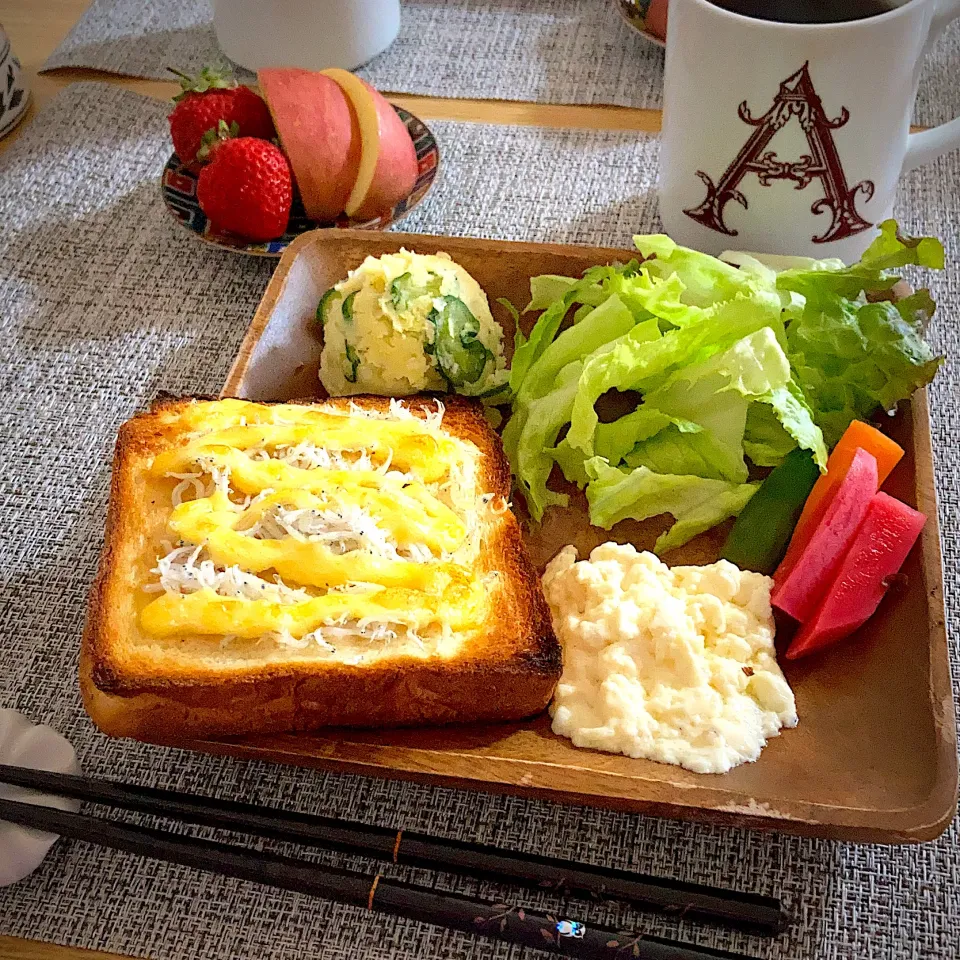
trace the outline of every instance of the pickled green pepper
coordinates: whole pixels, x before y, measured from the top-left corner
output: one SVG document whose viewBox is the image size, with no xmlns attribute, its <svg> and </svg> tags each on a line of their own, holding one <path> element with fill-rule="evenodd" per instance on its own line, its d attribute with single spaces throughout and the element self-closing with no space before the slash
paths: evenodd
<svg viewBox="0 0 960 960">
<path fill-rule="evenodd" d="M 806 500 L 820 474 L 810 451 L 798 448 L 787 455 L 781 464 L 770 473 L 739 515 L 726 541 L 721 556 L 742 569 L 767 574 L 772 573 L 784 555 Z"/>
</svg>

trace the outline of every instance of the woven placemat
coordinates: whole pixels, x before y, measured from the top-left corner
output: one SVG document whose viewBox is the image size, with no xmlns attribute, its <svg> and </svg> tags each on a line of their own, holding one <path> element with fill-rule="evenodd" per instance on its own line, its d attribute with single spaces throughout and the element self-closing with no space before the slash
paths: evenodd
<svg viewBox="0 0 960 960">
<path fill-rule="evenodd" d="M 446 97 L 575 104 L 607 104 L 643 108 L 661 107 L 663 53 L 625 24 L 611 0 L 402 0 L 401 32 L 393 46 L 357 72 L 379 89 L 392 92 Z M 84 67 L 147 78 L 168 79 L 167 65 L 193 71 L 221 57 L 213 30 L 210 0 L 94 0 L 80 20 L 47 61 L 43 68 Z M 935 47 L 923 68 L 914 122 L 927 127 L 960 115 L 960 23 L 953 25 Z"/>
<path fill-rule="evenodd" d="M 401 33 L 388 49 L 357 72 L 379 90 L 445 97 L 495 99 L 549 103 L 613 104 L 643 107 L 660 106 L 663 52 L 637 34 L 622 19 L 613 0 L 402 0 Z M 145 77 L 169 79 L 168 64 L 191 70 L 222 57 L 212 26 L 210 0 L 160 0 L 146 5 L 138 0 L 95 0 L 43 67 L 82 66 Z"/>
<path fill-rule="evenodd" d="M 203 246 L 164 213 L 156 182 L 169 150 L 163 104 L 102 84 L 76 84 L 62 92 L 0 159 L 0 543 L 0 704 L 52 725 L 76 744 L 83 767 L 92 774 L 227 796 L 783 896 L 799 920 L 787 935 L 769 942 L 606 906 L 569 904 L 599 922 L 739 949 L 765 960 L 953 958 L 960 919 L 960 855 L 956 823 L 938 842 L 907 848 L 856 846 L 665 821 L 603 811 L 216 758 L 104 738 L 94 730 L 79 704 L 75 675 L 85 597 L 99 554 L 115 428 L 159 391 L 214 392 L 221 383 L 274 265 Z M 238 960 L 244 958 L 352 960 L 519 959 L 523 952 L 426 926 L 62 841 L 34 875 L 0 892 L 0 932 L 163 960 Z M 443 182 L 402 227 L 418 231 L 626 245 L 632 232 L 657 228 L 651 193 L 657 158 L 657 142 L 631 135 L 435 123 L 445 163 Z M 933 289 L 943 304 L 934 336 L 954 359 L 960 351 L 956 318 L 960 303 L 960 238 L 952 227 L 960 165 L 955 158 L 906 181 L 901 209 L 910 228 L 938 232 L 946 230 L 951 267 Z M 960 369 L 952 358 L 932 394 L 947 570 L 956 570 L 958 555 Z M 463 879 L 434 881 L 423 871 L 390 868 L 389 874 L 476 896 L 503 898 L 503 889 Z M 950 617 L 956 623 L 958 588 L 947 578 Z M 317 858 L 357 868 L 353 859 L 320 853 Z"/>
</svg>

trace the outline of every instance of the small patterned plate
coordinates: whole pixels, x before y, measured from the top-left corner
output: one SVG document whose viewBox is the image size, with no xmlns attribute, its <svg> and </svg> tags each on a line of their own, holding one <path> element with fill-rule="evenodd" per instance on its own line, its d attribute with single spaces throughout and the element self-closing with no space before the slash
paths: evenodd
<svg viewBox="0 0 960 960">
<path fill-rule="evenodd" d="M 236 235 L 214 230 L 199 206 L 196 195 L 199 169 L 194 165 L 184 165 L 176 154 L 172 155 L 165 166 L 161 180 L 161 193 L 168 210 L 182 225 L 206 242 L 241 253 L 258 256 L 278 257 L 296 237 L 309 230 L 320 228 L 345 228 L 382 230 L 399 220 L 422 200 L 436 179 L 439 168 L 439 149 L 433 134 L 421 120 L 394 104 L 395 110 L 407 127 L 415 146 L 418 163 L 418 177 L 410 195 L 399 202 L 389 213 L 374 219 L 363 221 L 354 220 L 344 215 L 331 222 L 318 223 L 307 218 L 299 198 L 295 196 L 287 232 L 282 237 L 263 243 L 251 242 Z"/>
</svg>

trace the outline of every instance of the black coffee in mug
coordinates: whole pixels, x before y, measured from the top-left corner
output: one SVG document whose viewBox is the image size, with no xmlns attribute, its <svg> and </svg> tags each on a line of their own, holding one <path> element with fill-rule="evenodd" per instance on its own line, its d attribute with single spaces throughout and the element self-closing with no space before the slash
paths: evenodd
<svg viewBox="0 0 960 960">
<path fill-rule="evenodd" d="M 710 0 L 714 5 L 731 12 L 756 19 L 773 22 L 805 24 L 832 23 L 860 20 L 884 13 L 903 5 L 908 0 Z"/>
</svg>

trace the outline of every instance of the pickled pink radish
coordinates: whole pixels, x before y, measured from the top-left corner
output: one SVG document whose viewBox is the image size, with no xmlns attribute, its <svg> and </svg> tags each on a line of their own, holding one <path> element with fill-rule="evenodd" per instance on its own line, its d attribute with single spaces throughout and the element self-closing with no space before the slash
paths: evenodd
<svg viewBox="0 0 960 960">
<path fill-rule="evenodd" d="M 919 535 L 927 518 L 924 514 L 881 492 L 872 497 L 864 518 L 845 557 L 818 607 L 795 635 L 786 653 L 787 659 L 795 659 L 816 652 L 847 637 L 865 623 L 875 612 L 888 588 L 891 577 L 898 573 Z"/>
<path fill-rule="evenodd" d="M 877 462 L 873 455 L 859 448 L 846 475 L 836 490 L 808 542 L 788 568 L 786 558 L 774 574 L 774 587 L 771 597 L 772 604 L 802 623 L 808 619 L 825 593 L 859 527 L 878 488 Z"/>
</svg>

